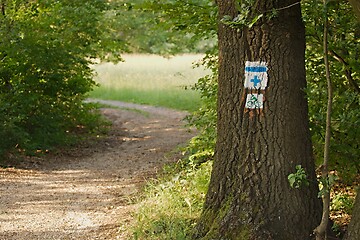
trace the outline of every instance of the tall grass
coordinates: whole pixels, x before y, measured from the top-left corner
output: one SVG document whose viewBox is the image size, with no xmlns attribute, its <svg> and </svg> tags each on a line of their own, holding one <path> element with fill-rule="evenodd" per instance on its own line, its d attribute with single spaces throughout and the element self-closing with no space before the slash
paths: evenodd
<svg viewBox="0 0 360 240">
<path fill-rule="evenodd" d="M 133 55 L 123 55 L 125 61 L 117 64 L 107 63 L 100 64 L 93 67 L 97 73 L 96 81 L 101 85 L 90 93 L 90 97 L 111 100 L 115 100 L 166 107 L 182 110 L 193 111 L 199 107 L 200 103 L 200 96 L 198 92 L 190 89 L 190 86 L 194 85 L 199 78 L 204 76 L 207 72 L 201 68 L 193 68 L 191 64 L 195 61 L 200 60 L 202 56 L 192 54 L 176 56 L 169 59 L 154 55 L 142 55 L 137 54 Z"/>
<path fill-rule="evenodd" d="M 135 226 L 131 230 L 133 239 L 138 240 L 167 240 L 171 239 L 178 240 L 185 240 L 190 239 L 197 219 L 200 216 L 211 173 L 211 162 L 206 162 L 196 168 L 191 168 L 191 166 L 184 167 L 180 167 L 181 171 L 173 169 L 164 177 L 149 183 L 145 191 L 145 198 L 140 204 L 140 206 L 135 214 L 136 220 Z"/>
</svg>

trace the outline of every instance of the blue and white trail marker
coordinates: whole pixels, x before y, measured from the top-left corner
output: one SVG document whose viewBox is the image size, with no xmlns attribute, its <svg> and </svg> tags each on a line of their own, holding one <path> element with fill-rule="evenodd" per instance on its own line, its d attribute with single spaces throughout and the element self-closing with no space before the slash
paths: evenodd
<svg viewBox="0 0 360 240">
<path fill-rule="evenodd" d="M 246 61 L 245 66 L 245 78 L 244 87 L 250 89 L 257 89 L 264 90 L 267 86 L 268 81 L 267 70 L 268 69 L 266 63 L 262 62 L 254 62 Z"/>
</svg>

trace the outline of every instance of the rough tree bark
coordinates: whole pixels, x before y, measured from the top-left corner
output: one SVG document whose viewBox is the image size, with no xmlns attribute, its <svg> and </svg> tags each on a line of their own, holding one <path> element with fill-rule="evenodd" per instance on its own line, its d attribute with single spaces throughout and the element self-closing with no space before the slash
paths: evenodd
<svg viewBox="0 0 360 240">
<path fill-rule="evenodd" d="M 236 29 L 220 23 L 218 35 L 219 39 L 219 80 L 218 103 L 218 136 L 213 171 L 202 215 L 197 226 L 194 239 L 232 239 L 246 240 L 250 239 L 299 240 L 311 239 L 310 235 L 321 219 L 321 206 L 317 196 L 318 188 L 316 182 L 308 122 L 308 109 L 304 89 L 306 85 L 304 60 L 305 42 L 304 27 L 301 18 L 301 8 L 296 0 L 276 0 L 270 1 L 258 0 L 252 8 L 253 13 L 269 13 L 278 8 L 277 15 L 269 20 L 266 16 L 262 18 L 251 28 Z M 245 61 L 261 61 L 267 63 L 268 75 L 268 86 L 263 92 L 265 101 L 263 109 L 249 109 L 245 107 L 246 97 L 251 91 L 244 87 Z M 286 177 L 295 170 L 295 165 L 300 165 L 307 170 L 310 186 L 292 190 Z M 237 0 L 217 0 L 220 20 L 226 15 L 234 18 L 238 15 Z"/>
<path fill-rule="evenodd" d="M 350 223 L 348 229 L 345 239 L 348 240 L 360 240 L 360 194 L 359 196 L 360 191 L 358 191 L 358 192 L 354 206 L 354 208 L 352 214 L 352 218 Z"/>
</svg>

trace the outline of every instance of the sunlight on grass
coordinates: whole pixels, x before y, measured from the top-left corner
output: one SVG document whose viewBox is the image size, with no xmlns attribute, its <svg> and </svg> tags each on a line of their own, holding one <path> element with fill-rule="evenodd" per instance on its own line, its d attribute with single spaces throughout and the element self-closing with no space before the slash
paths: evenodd
<svg viewBox="0 0 360 240">
<path fill-rule="evenodd" d="M 166 107 L 183 110 L 194 111 L 199 107 L 200 101 L 200 95 L 189 87 L 196 83 L 196 80 L 208 73 L 203 68 L 197 68 L 193 69 L 192 63 L 201 59 L 202 55 L 182 55 L 173 57 L 169 59 L 154 55 L 142 55 L 136 54 L 134 55 L 124 55 L 125 62 L 122 62 L 115 65 L 111 63 L 105 63 L 94 66 L 97 73 L 96 81 L 101 85 L 90 94 L 90 98 L 98 98 L 108 100 L 115 100 Z"/>
<path fill-rule="evenodd" d="M 171 173 L 166 177 L 150 182 L 145 190 L 145 198 L 141 203 L 135 215 L 136 223 L 134 227 L 130 229 L 135 240 L 148 240 L 157 239 L 161 240 L 176 239 L 182 240 L 191 239 L 191 234 L 198 218 L 201 212 L 210 177 L 212 165 L 210 161 L 196 168 L 184 168 L 179 172 L 176 171 Z"/>
</svg>

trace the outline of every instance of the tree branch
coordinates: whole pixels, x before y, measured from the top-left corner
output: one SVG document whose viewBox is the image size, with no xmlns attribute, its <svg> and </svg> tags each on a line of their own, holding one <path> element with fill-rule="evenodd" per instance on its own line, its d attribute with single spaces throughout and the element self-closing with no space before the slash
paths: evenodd
<svg viewBox="0 0 360 240">
<path fill-rule="evenodd" d="M 4 17 L 5 15 L 5 2 L 3 1 L 1 1 L 1 12 Z"/>
<path fill-rule="evenodd" d="M 329 52 L 331 56 L 342 64 L 345 68 L 345 75 L 348 80 L 350 84 L 355 90 L 359 95 L 360 93 L 360 88 L 359 86 L 352 76 L 352 69 L 350 68 L 348 63 L 339 55 L 334 51 L 332 50 Z"/>
</svg>

